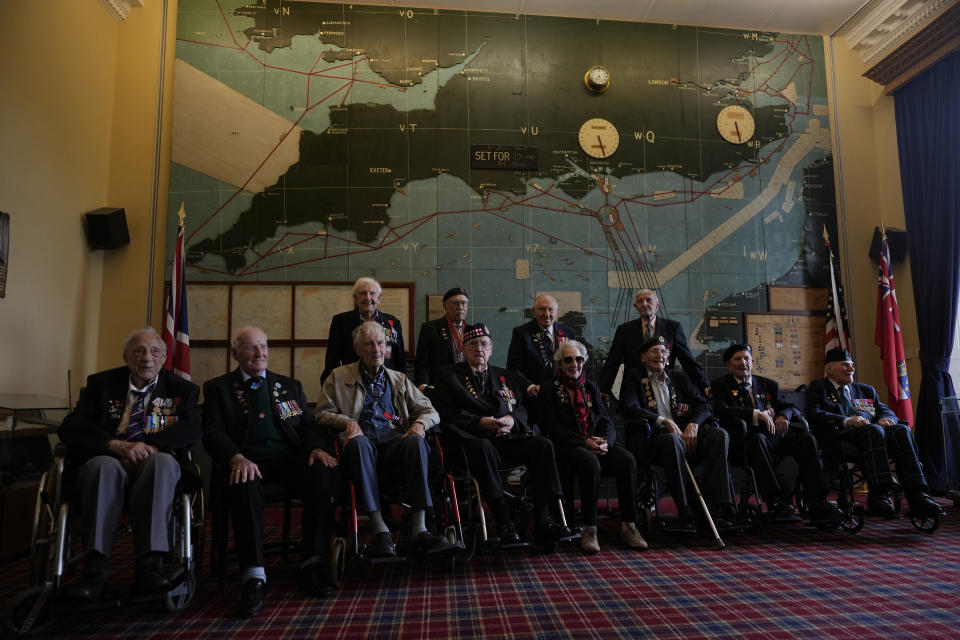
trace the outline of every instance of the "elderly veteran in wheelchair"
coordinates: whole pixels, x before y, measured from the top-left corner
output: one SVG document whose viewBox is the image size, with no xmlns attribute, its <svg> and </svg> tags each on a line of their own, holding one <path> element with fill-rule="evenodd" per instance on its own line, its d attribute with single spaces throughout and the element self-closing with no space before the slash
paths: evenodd
<svg viewBox="0 0 960 640">
<path fill-rule="evenodd" d="M 869 491 L 867 505 L 870 512 L 880 517 L 894 517 L 898 511 L 890 494 L 897 483 L 891 470 L 889 459 L 894 459 L 897 476 L 904 487 L 911 515 L 922 517 L 944 515 L 943 509 L 928 494 L 929 489 L 918 457 L 909 425 L 898 421 L 897 415 L 880 400 L 874 387 L 867 384 L 854 382 L 855 365 L 850 354 L 846 349 L 830 349 L 825 356 L 825 378 L 810 382 L 806 396 L 806 414 L 813 430 L 824 449 L 838 449 L 841 442 L 847 442 L 862 452 L 864 472 Z"/>
<path fill-rule="evenodd" d="M 426 527 L 426 509 L 433 506 L 428 480 L 429 447 L 425 438 L 427 430 L 439 423 L 439 417 L 430 402 L 405 374 L 385 367 L 387 342 L 384 328 L 378 322 L 368 321 L 356 326 L 352 335 L 354 348 L 360 359 L 356 362 L 338 367 L 326 378 L 317 407 L 317 422 L 340 433 L 343 444 L 341 462 L 344 472 L 356 487 L 358 507 L 367 512 L 374 541 L 371 552 L 373 558 L 390 558 L 398 556 L 393 538 L 381 510 L 379 475 L 389 471 L 395 472 L 405 487 L 411 509 L 410 532 L 416 551 L 428 556 L 449 554 L 458 548 L 443 536 L 431 534 Z"/>
<path fill-rule="evenodd" d="M 595 382 L 587 380 L 583 368 L 588 358 L 586 347 L 577 340 L 568 340 L 559 344 L 553 358 L 558 367 L 553 379 L 541 385 L 539 396 L 540 428 L 554 442 L 567 504 L 573 504 L 573 478 L 579 479 L 583 521 L 582 550 L 588 554 L 600 551 L 597 535 L 599 489 L 601 474 L 616 478 L 620 516 L 619 536 L 630 549 L 646 549 L 648 545 L 636 527 L 636 462 L 634 456 L 622 446 L 615 444 L 616 430 Z"/>
<path fill-rule="evenodd" d="M 58 433 L 67 450 L 68 461 L 77 467 L 84 559 L 81 577 L 67 590 L 67 597 L 76 602 L 97 602 L 103 595 L 113 543 L 123 511 L 128 511 L 132 522 L 135 559 L 134 593 L 141 595 L 164 593 L 173 588 L 162 567 L 163 557 L 169 550 L 175 492 L 182 477 L 196 474 L 188 452 L 202 435 L 197 407 L 199 387 L 163 368 L 166 356 L 165 344 L 153 329 L 147 328 L 133 332 L 123 343 L 123 359 L 127 365 L 88 376 L 75 410 L 64 419 Z"/>
</svg>

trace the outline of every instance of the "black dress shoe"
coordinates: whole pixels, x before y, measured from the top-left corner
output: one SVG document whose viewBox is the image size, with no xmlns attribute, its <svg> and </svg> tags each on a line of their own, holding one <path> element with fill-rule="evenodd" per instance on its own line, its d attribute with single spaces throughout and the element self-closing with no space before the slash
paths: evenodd
<svg viewBox="0 0 960 640">
<path fill-rule="evenodd" d="M 834 524 L 842 522 L 846 519 L 846 514 L 835 505 L 824 499 L 811 505 L 809 511 L 811 524 Z"/>
<path fill-rule="evenodd" d="M 430 556 L 448 554 L 454 552 L 459 548 L 456 544 L 452 543 L 444 536 L 434 535 L 426 531 L 422 531 L 416 535 L 415 544 L 418 553 Z"/>
<path fill-rule="evenodd" d="M 911 516 L 920 517 L 931 517 L 945 515 L 945 512 L 940 505 L 927 494 L 921 491 L 908 497 L 908 503 Z"/>
<path fill-rule="evenodd" d="M 68 587 L 65 594 L 68 601 L 79 604 L 89 604 L 99 602 L 102 597 L 106 583 L 106 573 L 84 571 L 81 575 L 79 579 Z"/>
<path fill-rule="evenodd" d="M 138 567 L 135 573 L 134 592 L 137 595 L 149 595 L 162 593 L 166 593 L 172 589 L 172 584 L 162 571 L 160 566 L 151 565 L 144 567 Z"/>
<path fill-rule="evenodd" d="M 369 552 L 370 557 L 377 558 L 392 558 L 397 556 L 395 545 L 390 532 L 380 532 L 375 535 L 375 540 Z"/>
<path fill-rule="evenodd" d="M 669 527 L 673 530 L 686 531 L 696 531 L 696 521 L 697 519 L 692 508 L 688 505 L 681 506 L 678 506 L 678 514 L 675 522 Z"/>
<path fill-rule="evenodd" d="M 318 560 L 307 565 L 299 569 L 297 577 L 298 586 L 308 594 L 318 597 L 328 597 L 334 592 L 329 578 L 328 567 L 328 560 Z"/>
<path fill-rule="evenodd" d="M 251 618 L 262 614 L 266 593 L 266 584 L 264 580 L 257 578 L 250 578 L 243 583 L 240 599 L 237 604 L 236 611 L 237 615 L 242 618 Z"/>
<path fill-rule="evenodd" d="M 513 523 L 509 521 L 499 524 L 498 531 L 499 543 L 501 547 L 507 547 L 522 544 L 522 541 Z"/>
<path fill-rule="evenodd" d="M 768 503 L 767 514 L 775 520 L 785 520 L 793 518 L 797 512 L 791 503 L 788 503 L 778 497 L 766 502 Z"/>
<path fill-rule="evenodd" d="M 536 524 L 534 528 L 534 540 L 537 545 L 540 546 L 543 553 L 552 553 L 556 551 L 557 541 L 564 537 L 565 529 L 567 533 L 569 530 L 556 523 L 551 520 L 547 520 Z"/>
<path fill-rule="evenodd" d="M 896 509 L 892 499 L 887 493 L 871 492 L 868 496 L 867 504 L 869 512 L 875 516 L 888 518 L 896 515 Z"/>
<path fill-rule="evenodd" d="M 736 515 L 734 514 L 732 505 L 722 504 L 724 505 L 710 505 L 708 508 L 715 527 L 719 530 L 726 529 L 733 529 L 736 525 Z"/>
</svg>

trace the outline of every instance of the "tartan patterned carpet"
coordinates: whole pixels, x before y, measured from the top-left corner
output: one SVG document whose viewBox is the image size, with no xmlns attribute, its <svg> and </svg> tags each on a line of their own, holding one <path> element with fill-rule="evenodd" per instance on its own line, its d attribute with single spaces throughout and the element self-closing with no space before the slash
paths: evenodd
<svg viewBox="0 0 960 640">
<path fill-rule="evenodd" d="M 718 552 L 709 539 L 653 537 L 648 552 L 629 552 L 618 543 L 615 522 L 601 522 L 601 553 L 588 558 L 569 546 L 552 555 L 539 555 L 530 549 L 479 554 L 462 573 L 451 574 L 442 566 L 348 564 L 346 582 L 335 596 L 324 600 L 305 597 L 293 583 L 297 559 L 268 558 L 268 599 L 263 616 L 248 621 L 232 618 L 232 609 L 239 596 L 238 572 L 232 567 L 224 594 L 218 594 L 208 566 L 201 573 L 196 598 L 185 610 L 173 615 L 149 606 L 62 617 L 48 636 L 60 638 L 378 638 L 858 638 L 956 637 L 960 624 L 960 510 L 944 502 L 949 513 L 935 534 L 918 533 L 906 519 L 884 521 L 869 517 L 859 534 L 818 531 L 799 524 L 766 527 L 761 533 L 726 536 L 727 548 Z M 3 565 L 0 598 L 4 602 L 26 584 L 27 558 Z M 110 577 L 119 582 L 130 575 L 118 570 Z M 131 552 L 121 548 L 116 563 Z M 271 536 L 279 537 L 279 527 L 270 527 Z"/>
</svg>

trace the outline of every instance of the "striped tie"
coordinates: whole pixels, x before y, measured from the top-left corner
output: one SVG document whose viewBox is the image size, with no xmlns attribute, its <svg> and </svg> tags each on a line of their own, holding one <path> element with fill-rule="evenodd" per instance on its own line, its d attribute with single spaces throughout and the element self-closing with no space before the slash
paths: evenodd
<svg viewBox="0 0 960 640">
<path fill-rule="evenodd" d="M 131 409 L 129 422 L 127 430 L 127 441 L 138 440 L 142 440 L 145 414 L 144 405 L 144 401 L 150 389 L 142 391 L 131 390 L 131 398 L 136 397 L 135 402 Z"/>
</svg>

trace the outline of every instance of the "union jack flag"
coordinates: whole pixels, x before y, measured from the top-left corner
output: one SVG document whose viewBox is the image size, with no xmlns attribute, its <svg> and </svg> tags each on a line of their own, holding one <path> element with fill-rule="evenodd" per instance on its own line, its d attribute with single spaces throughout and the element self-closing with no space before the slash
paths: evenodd
<svg viewBox="0 0 960 640">
<path fill-rule="evenodd" d="M 830 284 L 828 296 L 824 351 L 825 353 L 831 349 L 839 349 L 850 350 L 849 325 L 843 295 L 843 288 L 839 276 L 840 272 L 838 263 L 832 249 L 826 228 L 824 225 L 823 237 L 829 254 L 830 276 Z"/>
<path fill-rule="evenodd" d="M 888 405 L 897 414 L 900 419 L 912 424 L 913 417 L 897 299 L 887 237 L 884 232 L 881 238 L 875 344 L 880 347 L 883 364 L 884 379 L 888 392 Z"/>
<path fill-rule="evenodd" d="M 187 379 L 191 379 L 190 370 L 190 354 L 186 286 L 184 275 L 185 245 L 184 222 L 185 214 L 183 202 L 179 210 L 178 237 L 167 302 L 165 306 L 165 314 L 161 337 L 166 346 L 167 357 L 163 367 Z"/>
</svg>

